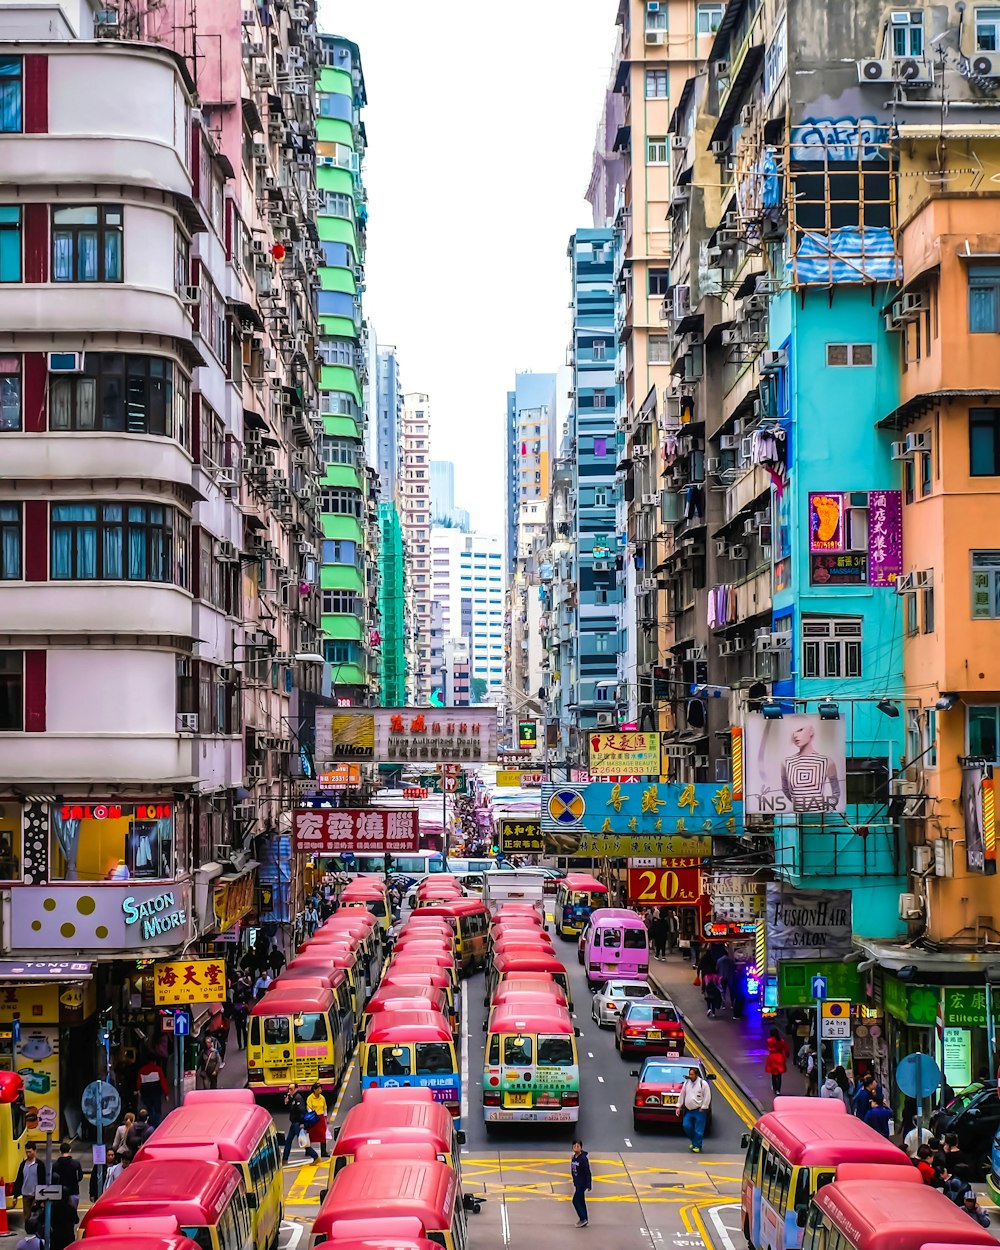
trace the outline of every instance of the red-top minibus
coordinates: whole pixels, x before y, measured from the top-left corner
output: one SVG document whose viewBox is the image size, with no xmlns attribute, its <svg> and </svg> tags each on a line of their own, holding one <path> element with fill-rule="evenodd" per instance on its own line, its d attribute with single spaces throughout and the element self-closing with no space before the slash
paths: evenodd
<svg viewBox="0 0 1000 1250">
<path fill-rule="evenodd" d="M 313 1225 L 310 1247 L 326 1239 L 340 1240 L 342 1222 L 369 1219 L 374 1210 L 383 1218 L 417 1217 L 424 1236 L 446 1250 L 467 1250 L 466 1222 L 457 1173 L 443 1162 L 422 1160 L 408 1163 L 393 1159 L 384 1162 L 372 1161 L 357 1162 L 341 1170 L 335 1178 Z"/>
</svg>

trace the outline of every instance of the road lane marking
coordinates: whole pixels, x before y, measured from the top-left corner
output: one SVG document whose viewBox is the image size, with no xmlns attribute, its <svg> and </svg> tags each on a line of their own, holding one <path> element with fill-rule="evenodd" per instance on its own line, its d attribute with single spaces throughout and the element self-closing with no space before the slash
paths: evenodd
<svg viewBox="0 0 1000 1250">
<path fill-rule="evenodd" d="M 632 1149 L 632 1142 L 629 1138 L 625 1137 L 624 1140 L 626 1147 Z"/>
<path fill-rule="evenodd" d="M 461 1061 L 461 1083 L 462 1087 L 460 1112 L 463 1123 L 467 1123 L 469 1115 L 469 1099 L 468 1095 L 469 1079 L 469 1047 L 468 1008 L 468 981 L 462 981 L 462 1011 L 463 1029 Z"/>
<path fill-rule="evenodd" d="M 510 1245 L 510 1230 L 509 1219 L 506 1206 L 506 1199 L 502 1197 L 500 1207 L 501 1229 L 504 1246 Z"/>
<path fill-rule="evenodd" d="M 587 1054 L 589 1058 L 594 1058 L 594 1053 L 589 1051 L 588 1050 Z"/>
<path fill-rule="evenodd" d="M 615 1104 L 609 1104 L 610 1108 L 613 1113 L 617 1113 L 617 1108 Z"/>
<path fill-rule="evenodd" d="M 598 1079 L 597 1077 L 599 1083 L 604 1083 L 605 1079 L 603 1076 L 598 1076 Z"/>
<path fill-rule="evenodd" d="M 726 1227 L 721 1218 L 720 1212 L 723 1208 L 718 1205 L 709 1209 L 707 1213 L 710 1220 L 720 1239 L 727 1250 L 738 1250 L 730 1236 L 730 1230 Z M 706 1235 L 706 1243 L 708 1243 L 708 1238 Z"/>
<path fill-rule="evenodd" d="M 357 1049 L 355 1049 L 350 1062 L 342 1078 L 341 1087 L 334 1105 L 332 1112 L 328 1118 L 335 1122 L 348 1089 L 350 1079 L 357 1061 Z"/>
</svg>

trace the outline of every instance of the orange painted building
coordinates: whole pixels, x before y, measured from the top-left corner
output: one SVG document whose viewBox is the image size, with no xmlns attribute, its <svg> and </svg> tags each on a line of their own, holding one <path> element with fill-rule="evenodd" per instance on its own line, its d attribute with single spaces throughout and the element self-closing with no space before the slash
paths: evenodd
<svg viewBox="0 0 1000 1250">
<path fill-rule="evenodd" d="M 886 311 L 887 327 L 901 334 L 901 406 L 882 423 L 897 431 L 894 452 L 903 476 L 903 556 L 899 620 L 903 631 L 907 728 L 906 769 L 900 786 L 914 874 L 902 906 L 914 934 L 970 953 L 1000 939 L 1000 886 L 992 876 L 988 826 L 984 836 L 982 780 L 1000 760 L 1000 227 L 1000 187 L 975 175 L 980 161 L 1000 163 L 1000 127 L 951 127 L 940 144 L 937 127 L 900 127 L 900 246 L 903 262 L 903 287 Z"/>
</svg>

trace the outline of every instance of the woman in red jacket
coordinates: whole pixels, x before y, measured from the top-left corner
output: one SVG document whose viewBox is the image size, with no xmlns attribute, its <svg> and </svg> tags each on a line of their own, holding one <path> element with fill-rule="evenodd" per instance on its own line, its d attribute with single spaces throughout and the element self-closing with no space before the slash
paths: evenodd
<svg viewBox="0 0 1000 1250">
<path fill-rule="evenodd" d="M 787 1069 L 787 1065 L 790 1054 L 790 1050 L 787 1042 L 781 1035 L 777 1028 L 772 1028 L 767 1039 L 767 1053 L 765 1061 L 765 1072 L 770 1075 L 773 1092 L 776 1096 L 781 1093 L 782 1078 Z"/>
</svg>

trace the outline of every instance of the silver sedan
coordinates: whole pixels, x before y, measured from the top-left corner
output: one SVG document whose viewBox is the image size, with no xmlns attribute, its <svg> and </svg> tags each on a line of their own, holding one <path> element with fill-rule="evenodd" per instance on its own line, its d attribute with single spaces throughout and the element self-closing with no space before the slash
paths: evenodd
<svg viewBox="0 0 1000 1250">
<path fill-rule="evenodd" d="M 609 980 L 594 994 L 592 1000 L 592 1017 L 600 1028 L 613 1028 L 624 1003 L 631 999 L 645 999 L 651 994 L 651 987 L 646 980 Z"/>
</svg>

